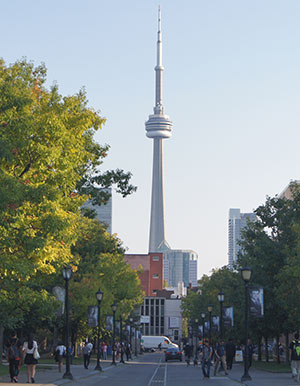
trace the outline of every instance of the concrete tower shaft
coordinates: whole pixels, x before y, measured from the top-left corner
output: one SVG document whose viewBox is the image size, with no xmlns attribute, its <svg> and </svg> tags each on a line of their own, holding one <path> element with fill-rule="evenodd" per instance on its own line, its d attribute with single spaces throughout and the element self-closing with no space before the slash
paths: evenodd
<svg viewBox="0 0 300 386">
<path fill-rule="evenodd" d="M 158 14 L 158 27 L 157 50 L 157 64 L 155 67 L 156 78 L 155 89 L 155 99 L 154 114 L 150 115 L 148 120 L 145 124 L 147 137 L 153 138 L 153 165 L 152 188 L 151 213 L 150 226 L 149 252 L 157 252 L 169 247 L 165 239 L 165 221 L 164 198 L 164 184 L 163 161 L 163 139 L 171 137 L 172 123 L 168 116 L 164 114 L 164 110 L 162 102 L 162 75 L 164 69 L 162 63 L 162 45 L 161 22 L 161 13 L 159 7 Z"/>
</svg>

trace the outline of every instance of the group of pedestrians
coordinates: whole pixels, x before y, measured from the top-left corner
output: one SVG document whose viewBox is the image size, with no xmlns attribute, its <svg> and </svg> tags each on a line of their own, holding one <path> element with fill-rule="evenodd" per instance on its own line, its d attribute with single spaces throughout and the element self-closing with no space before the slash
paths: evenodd
<svg viewBox="0 0 300 386">
<path fill-rule="evenodd" d="M 204 378 L 210 378 L 210 370 L 213 362 L 214 364 L 214 375 L 216 376 L 221 367 L 227 376 L 229 370 L 231 370 L 236 351 L 236 347 L 231 337 L 225 345 L 224 339 L 219 341 L 219 342 L 212 346 L 208 340 L 204 340 L 202 344 L 197 347 L 194 353 L 194 348 L 187 343 L 184 348 L 185 358 L 188 366 L 190 365 L 191 359 L 194 354 L 193 364 L 196 365 L 200 362 Z"/>
<path fill-rule="evenodd" d="M 9 364 L 9 370 L 11 382 L 18 383 L 18 375 L 23 362 L 27 367 L 27 383 L 35 383 L 35 377 L 36 365 L 38 362 L 39 355 L 37 342 L 30 335 L 27 339 L 22 345 L 21 341 L 17 337 L 16 333 L 13 333 L 10 339 L 8 340 L 6 354 L 7 352 L 7 360 Z"/>
</svg>

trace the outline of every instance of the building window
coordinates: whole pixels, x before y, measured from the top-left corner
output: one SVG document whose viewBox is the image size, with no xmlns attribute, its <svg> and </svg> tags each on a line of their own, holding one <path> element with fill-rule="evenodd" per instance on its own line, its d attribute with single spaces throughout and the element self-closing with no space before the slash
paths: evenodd
<svg viewBox="0 0 300 386">
<path fill-rule="evenodd" d="M 159 256 L 153 256 L 152 259 L 152 261 L 159 261 Z"/>
<path fill-rule="evenodd" d="M 153 275 L 153 279 L 158 279 L 159 278 L 159 274 L 154 273 Z"/>
</svg>

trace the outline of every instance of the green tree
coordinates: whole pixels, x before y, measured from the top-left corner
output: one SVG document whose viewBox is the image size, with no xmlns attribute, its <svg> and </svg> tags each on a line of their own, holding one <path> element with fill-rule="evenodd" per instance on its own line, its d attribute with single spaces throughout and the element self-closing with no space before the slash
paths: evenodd
<svg viewBox="0 0 300 386">
<path fill-rule="evenodd" d="M 227 267 L 221 267 L 223 268 L 213 270 L 211 276 L 204 275 L 199 281 L 199 289 L 195 292 L 191 291 L 186 298 L 182 299 L 182 306 L 185 317 L 191 320 L 195 320 L 197 318 L 201 323 L 201 313 L 206 312 L 206 320 L 208 320 L 208 305 L 212 305 L 213 309 L 212 314 L 219 316 L 220 312 L 220 307 L 218 299 L 218 294 L 222 289 L 225 297 L 224 302 L 224 306 L 234 307 L 234 329 L 228 328 L 224 329 L 225 337 L 231 336 L 237 341 L 241 340 L 244 337 L 243 332 L 243 320 L 244 300 L 243 283 L 239 273 L 230 271 Z"/>
<path fill-rule="evenodd" d="M 74 337 L 83 337 L 91 334 L 92 330 L 87 325 L 87 305 L 97 305 L 95 294 L 100 287 L 104 294 L 101 306 L 102 323 L 104 323 L 105 315 L 112 313 L 111 306 L 114 300 L 118 303 L 117 318 L 121 313 L 124 320 L 128 317 L 135 307 L 142 303 L 142 293 L 140 280 L 137 271 L 133 270 L 125 261 L 124 256 L 124 250 L 119 239 L 115 236 L 112 236 L 106 232 L 105 227 L 96 220 L 91 220 L 87 218 L 82 218 L 78 230 L 79 237 L 77 242 L 72 249 L 73 254 L 78 257 L 79 262 L 77 271 L 74 274 L 70 286 L 71 321 Z"/>
<path fill-rule="evenodd" d="M 300 316 L 297 298 L 299 274 L 298 264 L 299 260 L 300 193 L 296 186 L 292 186 L 293 194 L 293 199 L 289 200 L 276 197 L 267 199 L 265 204 L 255 210 L 258 220 L 254 223 L 250 223 L 243 233 L 242 248 L 239 264 L 243 265 L 246 261 L 253 271 L 251 285 L 258 285 L 264 287 L 264 318 L 258 321 L 253 319 L 251 325 L 252 333 L 260 337 L 278 337 L 282 333 L 295 329 L 300 321 Z"/>
<path fill-rule="evenodd" d="M 90 197 L 96 202 L 104 202 L 108 197 L 99 193 L 99 188 L 115 184 L 118 192 L 125 196 L 137 189 L 130 184 L 130 173 L 126 173 L 121 170 L 101 172 L 99 168 L 105 158 L 109 147 L 97 144 L 94 139 L 94 133 L 102 127 L 106 120 L 89 106 L 84 89 L 76 94 L 64 97 L 59 93 L 57 85 L 46 88 L 46 69 L 44 65 L 35 67 L 32 63 L 25 60 L 18 61 L 11 65 L 6 65 L 2 59 L 0 65 L 0 307 L 6 307 L 7 315 L 1 322 L 6 326 L 14 327 L 17 322 L 22 325 L 26 322 L 26 309 L 29 313 L 39 303 L 48 307 L 48 316 L 55 303 L 52 295 L 43 292 L 56 272 L 61 272 L 61 267 L 67 263 L 77 264 L 80 256 L 74 257 L 71 249 L 78 239 L 77 229 L 81 220 L 80 206 Z"/>
</svg>

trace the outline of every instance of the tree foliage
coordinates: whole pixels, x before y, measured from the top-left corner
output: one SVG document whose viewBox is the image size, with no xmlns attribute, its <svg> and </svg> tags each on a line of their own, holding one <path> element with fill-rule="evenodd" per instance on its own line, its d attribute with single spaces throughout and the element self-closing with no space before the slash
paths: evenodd
<svg viewBox="0 0 300 386">
<path fill-rule="evenodd" d="M 108 198 L 107 193 L 102 193 L 100 188 L 116 185 L 116 190 L 125 196 L 137 189 L 130 183 L 131 174 L 119 169 L 115 171 L 101 171 L 100 167 L 109 149 L 108 145 L 101 146 L 93 140 L 95 132 L 103 127 L 105 120 L 99 113 L 89 106 L 84 88 L 74 95 L 64 97 L 59 92 L 56 84 L 49 88 L 46 87 L 46 69 L 44 65 L 36 66 L 24 59 L 8 66 L 0 60 L 0 308 L 6 310 L 6 316 L 1 318 L 0 323 L 7 327 L 21 326 L 28 322 L 28 313 L 36 324 L 39 318 L 32 315 L 40 310 L 40 323 L 44 315 L 51 316 L 57 303 L 51 293 L 51 283 L 58 279 L 63 265 L 70 263 L 74 266 L 85 262 L 78 250 L 78 230 L 82 226 L 81 206 L 86 201 L 91 198 L 94 203 L 105 202 Z M 122 256 L 120 242 L 115 242 L 116 246 L 107 249 L 107 244 L 114 242 L 106 240 L 107 236 L 102 236 L 101 254 L 108 250 L 112 262 L 119 256 L 120 261 Z M 96 268 L 105 269 L 104 265 Z M 114 268 L 119 268 L 116 262 Z"/>
</svg>

